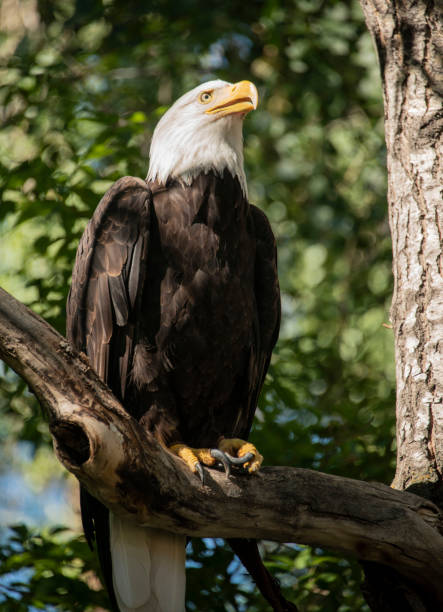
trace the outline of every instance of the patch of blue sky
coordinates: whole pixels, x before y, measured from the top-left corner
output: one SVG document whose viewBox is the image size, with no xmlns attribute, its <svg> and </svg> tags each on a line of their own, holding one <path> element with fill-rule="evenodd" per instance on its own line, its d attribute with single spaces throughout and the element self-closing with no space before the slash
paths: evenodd
<svg viewBox="0 0 443 612">
<path fill-rule="evenodd" d="M 65 484 L 65 481 L 54 480 L 47 485 L 42 493 L 36 493 L 28 484 L 23 474 L 17 470 L 9 470 L 0 475 L 0 490 L 8 493 L 0 497 L 0 525 L 8 525 L 22 522 L 29 525 L 40 526 L 63 522 L 69 522 L 71 512 Z"/>
<path fill-rule="evenodd" d="M 34 460 L 34 444 L 22 441 L 10 447 L 5 447 L 0 454 L 1 467 L 0 472 L 0 490 L 4 492 L 0 497 L 0 526 L 22 523 L 32 526 L 39 526 L 64 523 L 68 525 L 75 525 L 78 521 L 70 499 L 66 477 L 55 475 L 43 484 L 39 483 L 34 486 L 28 475 Z"/>
<path fill-rule="evenodd" d="M 23 568 L 17 571 L 2 575 L 0 578 L 0 605 L 5 603 L 9 597 L 18 601 L 21 599 L 22 594 L 28 590 L 27 584 L 28 585 L 32 577 L 34 570 L 31 568 Z"/>
</svg>

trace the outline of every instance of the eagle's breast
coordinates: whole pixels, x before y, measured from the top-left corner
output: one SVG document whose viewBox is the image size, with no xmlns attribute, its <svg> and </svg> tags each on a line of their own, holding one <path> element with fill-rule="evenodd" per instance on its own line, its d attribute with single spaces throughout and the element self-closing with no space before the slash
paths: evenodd
<svg viewBox="0 0 443 612">
<path fill-rule="evenodd" d="M 176 183 L 154 193 L 155 225 L 152 235 L 151 256 L 147 276 L 151 279 L 148 311 L 155 320 L 155 340 L 152 344 L 158 356 L 159 378 L 167 377 L 168 383 L 173 389 L 185 422 L 190 422 L 189 414 L 203 414 L 209 424 L 208 413 L 216 414 L 219 408 L 237 415 L 242 399 L 235 397 L 235 387 L 246 377 L 251 350 L 255 342 L 257 317 L 254 290 L 255 236 L 248 203 L 237 180 L 226 171 L 222 177 L 214 173 L 202 174 L 190 186 Z M 151 291 L 156 285 L 158 289 L 156 296 Z"/>
</svg>

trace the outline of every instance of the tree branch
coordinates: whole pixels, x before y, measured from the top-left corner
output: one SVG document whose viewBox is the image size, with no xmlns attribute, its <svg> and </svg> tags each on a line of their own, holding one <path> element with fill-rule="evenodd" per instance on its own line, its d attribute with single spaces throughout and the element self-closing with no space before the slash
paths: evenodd
<svg viewBox="0 0 443 612">
<path fill-rule="evenodd" d="M 0 357 L 26 381 L 38 398 L 47 414 L 57 456 L 67 469 L 75 475 L 90 492 L 116 513 L 132 518 L 136 522 L 194 536 L 234 538 L 243 537 L 295 542 L 333 549 L 366 561 L 374 561 L 388 565 L 423 586 L 438 601 L 443 603 L 443 520 L 438 508 L 430 502 L 413 494 L 397 491 L 384 485 L 364 482 L 302 469 L 283 467 L 265 467 L 256 475 L 235 474 L 229 480 L 217 470 L 207 470 L 207 480 L 204 487 L 182 462 L 164 449 L 130 417 L 89 365 L 86 357 L 78 353 L 50 326 L 0 288 Z"/>
</svg>

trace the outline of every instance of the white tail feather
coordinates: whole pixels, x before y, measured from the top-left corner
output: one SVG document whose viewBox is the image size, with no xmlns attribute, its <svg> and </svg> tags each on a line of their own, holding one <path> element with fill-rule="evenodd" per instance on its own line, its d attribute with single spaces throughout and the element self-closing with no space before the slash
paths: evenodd
<svg viewBox="0 0 443 612">
<path fill-rule="evenodd" d="M 180 612 L 184 611 L 185 595 L 185 578 L 186 537 L 167 532 L 150 529 L 150 545 L 152 564 L 151 575 L 153 578 L 152 588 L 159 602 L 161 612 Z"/>
<path fill-rule="evenodd" d="M 113 571 L 113 582 L 116 598 L 121 612 L 183 612 L 185 600 L 185 555 L 186 537 L 151 528 L 143 528 L 110 513 L 110 543 Z"/>
</svg>

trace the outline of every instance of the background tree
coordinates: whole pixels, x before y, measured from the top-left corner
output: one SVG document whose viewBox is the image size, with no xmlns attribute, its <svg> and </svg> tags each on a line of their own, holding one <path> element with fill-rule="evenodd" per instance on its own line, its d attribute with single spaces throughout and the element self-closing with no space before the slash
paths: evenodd
<svg viewBox="0 0 443 612">
<path fill-rule="evenodd" d="M 254 425 L 253 440 L 263 451 L 267 464 L 307 467 L 362 479 L 390 483 L 393 477 L 394 385 L 392 331 L 381 325 L 388 320 L 388 301 L 391 290 L 389 227 L 386 219 L 384 154 L 381 93 L 375 55 L 357 1 L 258 2 L 250 5 L 224 1 L 207 4 L 197 0 L 175 3 L 160 0 L 147 8 L 136 2 L 40 2 L 35 6 L 9 0 L 1 6 L 2 40 L 0 164 L 2 283 L 63 333 L 64 305 L 78 238 L 100 197 L 112 181 L 125 174 L 145 176 L 150 135 L 159 116 L 170 102 L 200 81 L 218 76 L 232 81 L 249 78 L 259 86 L 261 109 L 247 118 L 245 140 L 250 199 L 267 211 L 279 242 L 280 274 L 283 293 L 283 329 Z M 107 601 L 87 572 L 95 567 L 82 539 L 68 532 L 52 533 L 22 525 L 2 537 L 0 598 L 14 610 L 56 604 L 60 610 L 84 610 Z M 306 611 L 365 610 L 359 589 L 360 566 L 319 549 L 263 543 L 264 556 L 291 597 Z M 263 605 L 229 551 L 217 540 L 193 541 L 189 552 L 188 601 L 189 610 L 261 610 Z M 35 401 L 12 371 L 5 371 L 1 386 L 1 428 L 4 470 L 15 453 L 12 441 L 27 441 L 40 464 L 50 439 L 45 424 L 36 417 Z"/>
<path fill-rule="evenodd" d="M 388 197 L 394 259 L 394 291 L 391 314 L 395 337 L 397 388 L 397 463 L 393 487 L 415 492 L 433 501 L 441 508 L 443 503 L 442 472 L 443 447 L 442 388 L 443 367 L 441 350 L 443 301 L 441 220 L 443 213 L 441 152 L 443 136 L 442 106 L 443 102 L 442 62 L 443 54 L 443 14 L 441 5 L 433 2 L 362 0 L 366 21 L 377 48 L 383 85 L 389 182 Z M 368 601 L 377 609 L 432 610 L 436 606 L 427 601 L 427 593 L 420 593 L 384 568 L 367 566 Z"/>
</svg>

